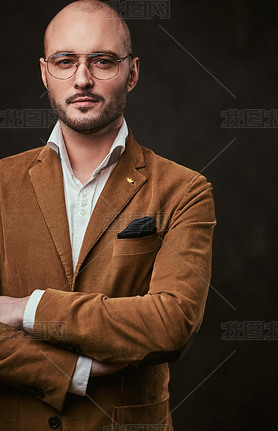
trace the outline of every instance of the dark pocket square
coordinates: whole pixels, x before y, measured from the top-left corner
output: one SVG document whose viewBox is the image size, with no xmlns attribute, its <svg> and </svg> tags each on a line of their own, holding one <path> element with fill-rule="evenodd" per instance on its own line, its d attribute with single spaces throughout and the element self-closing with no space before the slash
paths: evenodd
<svg viewBox="0 0 278 431">
<path fill-rule="evenodd" d="M 117 235 L 118 239 L 131 238 L 138 238 L 142 237 L 149 236 L 156 233 L 157 229 L 156 228 L 156 223 L 154 218 L 150 217 L 142 217 L 144 218 L 134 220 L 121 232 Z"/>
</svg>

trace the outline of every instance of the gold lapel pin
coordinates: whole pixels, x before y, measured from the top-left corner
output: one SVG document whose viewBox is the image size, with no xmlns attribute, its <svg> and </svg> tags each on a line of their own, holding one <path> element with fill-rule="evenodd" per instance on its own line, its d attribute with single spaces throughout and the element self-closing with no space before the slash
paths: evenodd
<svg viewBox="0 0 278 431">
<path fill-rule="evenodd" d="M 131 178 L 127 177 L 127 181 L 131 184 L 134 184 L 134 180 Z"/>
</svg>

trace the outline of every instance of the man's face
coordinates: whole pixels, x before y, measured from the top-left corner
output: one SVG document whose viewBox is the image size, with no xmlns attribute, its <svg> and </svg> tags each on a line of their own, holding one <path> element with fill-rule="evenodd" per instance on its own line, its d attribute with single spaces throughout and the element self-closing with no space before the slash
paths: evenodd
<svg viewBox="0 0 278 431">
<path fill-rule="evenodd" d="M 60 120 L 78 133 L 87 134 L 93 133 L 103 129 L 110 125 L 123 115 L 128 92 L 137 84 L 131 78 L 132 63 L 129 58 L 119 65 L 119 72 L 114 78 L 107 80 L 97 80 L 89 71 L 84 60 L 86 56 L 81 56 L 82 60 L 74 76 L 66 80 L 60 80 L 53 77 L 47 72 L 46 65 L 41 58 L 42 77 L 48 88 L 51 106 L 56 112 Z M 123 43 L 123 32 L 119 20 L 108 18 L 104 11 L 100 11 L 93 14 L 72 11 L 64 11 L 62 15 L 58 16 L 50 30 L 48 37 L 46 57 L 59 51 L 81 53 L 103 52 L 108 51 L 114 52 L 119 57 L 123 57 L 129 54 Z M 92 100 L 77 103 L 77 99 L 86 97 Z"/>
</svg>

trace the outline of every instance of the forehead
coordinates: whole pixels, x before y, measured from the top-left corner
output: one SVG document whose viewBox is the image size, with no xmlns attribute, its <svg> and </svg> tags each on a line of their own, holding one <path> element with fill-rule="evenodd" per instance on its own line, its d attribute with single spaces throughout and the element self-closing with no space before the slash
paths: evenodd
<svg viewBox="0 0 278 431">
<path fill-rule="evenodd" d="M 88 13 L 73 11 L 63 11 L 63 13 L 57 15 L 51 24 L 47 32 L 47 56 L 58 51 L 88 52 L 99 51 L 112 51 L 120 55 L 125 55 L 124 44 L 124 32 L 123 27 L 119 19 L 107 14 L 105 11 L 98 11 L 94 13 Z"/>
</svg>

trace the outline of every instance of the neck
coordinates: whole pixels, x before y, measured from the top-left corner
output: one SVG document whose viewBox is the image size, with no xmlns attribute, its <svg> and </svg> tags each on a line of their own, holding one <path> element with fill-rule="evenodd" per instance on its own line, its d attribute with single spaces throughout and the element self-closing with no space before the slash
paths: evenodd
<svg viewBox="0 0 278 431">
<path fill-rule="evenodd" d="M 60 124 L 62 133 L 72 169 L 76 177 L 83 184 L 89 180 L 95 170 L 108 154 L 115 139 L 123 123 L 123 117 L 121 116 L 107 127 L 95 133 L 88 135 L 81 134 L 75 131 L 70 128 L 60 120 Z"/>
</svg>

